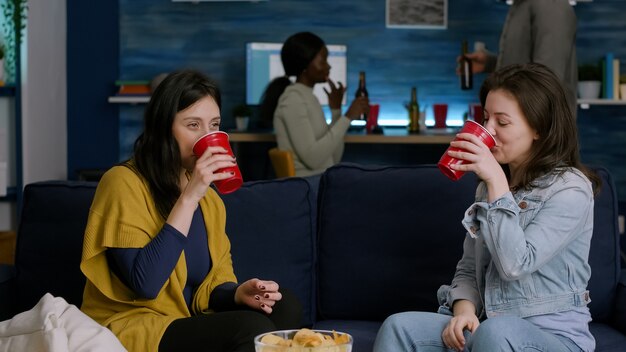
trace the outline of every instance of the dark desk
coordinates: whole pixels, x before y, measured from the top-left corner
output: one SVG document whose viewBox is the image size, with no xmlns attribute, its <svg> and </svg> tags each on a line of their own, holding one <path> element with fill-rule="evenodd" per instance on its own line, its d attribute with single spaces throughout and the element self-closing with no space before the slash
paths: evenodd
<svg viewBox="0 0 626 352">
<path fill-rule="evenodd" d="M 393 165 L 432 164 L 436 163 L 447 148 L 458 130 L 453 128 L 443 129 L 430 129 L 417 134 L 409 134 L 405 128 L 386 127 L 383 134 L 365 134 L 363 130 L 349 131 L 345 137 L 345 147 L 342 161 L 364 164 Z M 265 131 L 254 131 L 246 132 L 228 131 L 233 148 L 245 181 L 273 178 L 273 171 L 267 153 L 269 149 L 276 146 L 276 139 L 273 132 Z"/>
</svg>

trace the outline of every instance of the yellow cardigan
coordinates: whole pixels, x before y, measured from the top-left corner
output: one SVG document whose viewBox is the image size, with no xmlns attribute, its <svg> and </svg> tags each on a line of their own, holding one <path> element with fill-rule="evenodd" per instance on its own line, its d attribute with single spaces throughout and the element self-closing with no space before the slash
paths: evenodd
<svg viewBox="0 0 626 352">
<path fill-rule="evenodd" d="M 193 315 L 210 313 L 208 309 L 210 294 L 215 287 L 225 282 L 236 282 L 230 251 L 230 243 L 225 233 L 225 207 L 218 195 L 210 188 L 200 203 L 208 236 L 208 248 L 212 262 L 211 270 L 193 295 L 192 312 L 188 309 L 183 294 L 187 273 L 184 251 L 170 276 L 155 299 L 146 299 L 139 297 L 119 280 L 109 268 L 105 252 L 108 247 L 125 248 L 141 248 L 148 244 L 162 228 L 164 221 L 159 215 L 145 180 L 126 166 L 115 166 L 104 175 L 99 183 L 91 208 L 85 233 L 80 267 L 87 279 L 83 296 L 82 311 L 112 331 L 129 351 L 157 351 L 160 340 L 168 325 L 174 320 Z"/>
</svg>

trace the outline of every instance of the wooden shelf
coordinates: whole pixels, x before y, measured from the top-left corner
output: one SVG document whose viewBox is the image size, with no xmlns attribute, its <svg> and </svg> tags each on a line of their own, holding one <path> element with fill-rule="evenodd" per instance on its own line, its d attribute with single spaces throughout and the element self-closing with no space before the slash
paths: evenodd
<svg viewBox="0 0 626 352">
<path fill-rule="evenodd" d="M 0 196 L 0 202 L 6 201 L 10 201 L 11 202 L 16 200 L 17 192 L 16 187 L 7 187 L 7 194 L 4 196 Z"/>
<path fill-rule="evenodd" d="M 14 86 L 0 86 L 0 96 L 11 96 L 9 97 L 15 96 L 15 93 L 16 91 Z"/>
<path fill-rule="evenodd" d="M 108 101 L 109 103 L 130 104 L 139 104 L 148 103 L 150 99 L 150 96 L 145 95 L 147 96 L 112 96 L 108 97 Z"/>
<path fill-rule="evenodd" d="M 626 100 L 606 99 L 578 99 L 578 101 L 577 102 L 581 109 L 588 109 L 593 105 L 626 105 Z"/>
</svg>

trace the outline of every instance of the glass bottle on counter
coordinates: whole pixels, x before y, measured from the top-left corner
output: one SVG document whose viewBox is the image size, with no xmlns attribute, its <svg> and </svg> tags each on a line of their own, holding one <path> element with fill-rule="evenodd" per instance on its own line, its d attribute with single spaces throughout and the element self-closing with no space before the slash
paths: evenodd
<svg viewBox="0 0 626 352">
<path fill-rule="evenodd" d="M 468 45 L 467 41 L 462 41 L 462 51 L 460 63 L 460 85 L 462 90 L 468 90 L 472 89 L 473 83 L 472 63 L 470 59 L 466 56 L 468 52 Z"/>
<path fill-rule="evenodd" d="M 408 129 L 409 133 L 418 133 L 420 130 L 419 118 L 420 116 L 419 104 L 417 98 L 417 88 L 412 86 L 411 93 L 411 99 L 407 107 L 408 112 L 409 116 L 409 120 Z"/>
<path fill-rule="evenodd" d="M 359 75 L 359 85 L 355 95 L 356 98 L 363 97 L 368 97 L 368 93 L 366 87 L 365 72 L 360 70 Z M 362 114 L 359 118 L 359 120 L 367 121 L 367 114 Z"/>
</svg>

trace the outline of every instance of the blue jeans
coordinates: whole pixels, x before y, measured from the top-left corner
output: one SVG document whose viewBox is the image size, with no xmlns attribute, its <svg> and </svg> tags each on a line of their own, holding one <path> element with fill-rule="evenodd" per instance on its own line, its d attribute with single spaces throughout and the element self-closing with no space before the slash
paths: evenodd
<svg viewBox="0 0 626 352">
<path fill-rule="evenodd" d="M 547 352 L 581 352 L 580 348 L 569 339 L 542 330 L 535 325 L 519 317 L 507 316 L 499 316 L 483 321 L 473 335 L 465 331 L 466 345 L 465 351 L 488 352 L 502 351 Z M 441 352 L 454 351 L 445 347 L 441 337 L 442 332 L 452 317 L 448 315 L 424 312 L 406 312 L 392 315 L 386 319 L 378 333 L 374 347 L 374 352 L 394 352 L 398 351 L 417 352 Z"/>
</svg>

